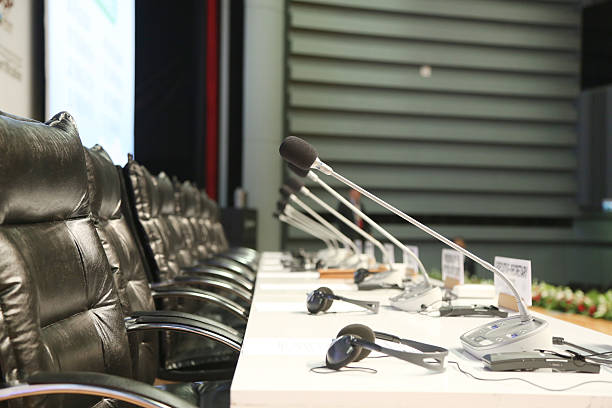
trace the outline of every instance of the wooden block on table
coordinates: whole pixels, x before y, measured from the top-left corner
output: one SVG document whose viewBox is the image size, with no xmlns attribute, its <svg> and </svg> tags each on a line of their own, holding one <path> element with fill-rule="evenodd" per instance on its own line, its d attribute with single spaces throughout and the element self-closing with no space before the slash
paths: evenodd
<svg viewBox="0 0 612 408">
<path fill-rule="evenodd" d="M 457 279 L 449 277 L 446 277 L 444 281 L 444 287 L 447 288 L 452 288 L 460 284 L 460 281 Z"/>
<path fill-rule="evenodd" d="M 518 306 L 517 301 L 515 297 L 511 295 L 503 293 L 498 294 L 498 307 L 502 307 L 516 311 L 518 311 Z"/>
</svg>

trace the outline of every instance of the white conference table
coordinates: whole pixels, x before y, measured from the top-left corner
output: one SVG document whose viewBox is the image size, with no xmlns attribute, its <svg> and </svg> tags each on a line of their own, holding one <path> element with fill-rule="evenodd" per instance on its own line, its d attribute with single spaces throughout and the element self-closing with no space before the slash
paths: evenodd
<svg viewBox="0 0 612 408">
<path fill-rule="evenodd" d="M 600 374 L 558 373 L 542 370 L 535 372 L 493 372 L 486 370 L 481 362 L 463 351 L 459 336 L 470 329 L 496 319 L 477 317 L 463 317 L 441 318 L 395 310 L 390 307 L 388 297 L 400 292 L 392 290 L 357 291 L 355 285 L 345 280 L 320 280 L 316 273 L 283 271 L 279 261 L 282 254 L 273 252 L 262 255 L 253 302 L 242 349 L 231 389 L 231 407 L 238 407 L 409 407 L 429 406 L 434 407 L 544 407 L 549 408 L 612 407 L 612 369 L 602 367 Z M 376 330 L 427 343 L 445 347 L 450 350 L 444 373 L 434 373 L 396 358 L 368 358 L 350 365 L 376 369 L 375 374 L 358 371 L 346 371 L 324 374 L 312 372 L 311 368 L 324 365 L 327 348 L 341 328 L 353 323 L 364 324 Z M 329 286 L 335 293 L 354 298 L 382 301 L 379 315 L 361 310 L 336 300 L 327 314 L 311 315 L 306 312 L 306 293 L 321 286 Z M 552 335 L 564 337 L 567 341 L 599 351 L 612 349 L 612 337 L 550 317 L 539 315 L 550 323 Z M 587 381 L 603 381 L 582 385 L 567 391 L 548 391 L 518 380 L 496 381 L 477 380 L 463 373 L 449 360 L 457 362 L 462 369 L 476 376 L 488 379 L 522 378 L 547 388 L 565 388 Z"/>
</svg>

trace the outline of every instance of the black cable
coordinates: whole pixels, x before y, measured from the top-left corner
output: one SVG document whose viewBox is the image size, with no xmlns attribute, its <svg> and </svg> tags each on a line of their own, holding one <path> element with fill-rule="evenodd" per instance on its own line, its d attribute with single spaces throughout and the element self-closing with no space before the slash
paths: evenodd
<svg viewBox="0 0 612 408">
<path fill-rule="evenodd" d="M 409 313 L 413 313 L 425 315 L 431 317 L 440 317 L 430 314 L 433 313 L 438 312 L 440 308 L 434 309 L 428 309 L 433 305 L 434 305 L 438 303 L 444 303 L 444 300 L 437 300 L 427 305 L 421 305 L 421 310 L 419 310 L 415 312 L 406 312 Z"/>
<path fill-rule="evenodd" d="M 438 309 L 427 310 L 427 309 L 415 312 L 418 314 L 424 315 L 430 317 L 442 317 L 438 314 L 437 316 L 436 313 L 439 313 L 440 309 L 441 308 L 436 308 Z"/>
<path fill-rule="evenodd" d="M 579 383 L 568 387 L 555 389 L 540 385 L 526 379 L 517 377 L 497 378 L 485 378 L 479 377 L 461 368 L 458 362 L 449 360 L 448 363 L 455 364 L 460 372 L 464 374 L 477 380 L 484 381 L 489 381 L 498 382 L 511 380 L 515 380 L 522 381 L 538 388 L 549 391 L 556 392 L 567 391 L 579 387 L 583 385 L 594 383 L 599 383 L 612 384 L 612 381 L 596 380 L 592 380 Z"/>
</svg>

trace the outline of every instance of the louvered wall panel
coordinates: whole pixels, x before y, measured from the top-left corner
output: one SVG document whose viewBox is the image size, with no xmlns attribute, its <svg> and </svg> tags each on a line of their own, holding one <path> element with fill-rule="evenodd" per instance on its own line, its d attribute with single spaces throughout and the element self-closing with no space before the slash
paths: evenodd
<svg viewBox="0 0 612 408">
<path fill-rule="evenodd" d="M 301 0 L 288 2 L 287 99 L 288 133 L 302 137 L 314 144 L 324 160 L 349 177 L 414 215 L 479 215 L 497 217 L 546 217 L 571 218 L 579 213 L 576 204 L 575 155 L 580 34 L 580 10 L 574 2 L 462 0 Z M 431 65 L 431 77 L 420 76 L 420 67 Z M 368 206 L 372 213 L 384 212 L 374 206 Z"/>
<path fill-rule="evenodd" d="M 580 47 L 580 5 L 578 1 L 424 0 L 288 0 L 287 27 L 287 134 L 299 135 L 316 146 L 322 158 L 340 172 L 414 216 L 456 216 L 533 219 L 553 218 L 570 220 L 579 215 L 576 200 L 576 168 L 577 114 L 575 101 L 579 91 Z M 461 235 L 490 262 L 495 254 L 534 259 L 534 275 L 558 282 L 572 280 L 576 263 L 591 242 L 577 226 L 526 226 L 491 225 L 433 225 L 447 236 Z M 439 269 L 439 245 L 415 228 L 401 223 L 384 225 L 402 240 L 420 245 L 425 265 Z M 286 229 L 287 245 L 312 247 L 313 241 L 294 229 Z M 310 188 L 333 206 L 337 204 L 319 188 L 310 184 Z M 372 214 L 384 214 L 383 210 L 366 200 L 365 207 Z M 599 275 L 580 270 L 580 279 L 598 281 Z M 330 177 L 324 179 L 346 195 L 347 189 Z M 424 78 L 420 73 L 422 65 L 431 65 L 432 75 Z"/>
</svg>

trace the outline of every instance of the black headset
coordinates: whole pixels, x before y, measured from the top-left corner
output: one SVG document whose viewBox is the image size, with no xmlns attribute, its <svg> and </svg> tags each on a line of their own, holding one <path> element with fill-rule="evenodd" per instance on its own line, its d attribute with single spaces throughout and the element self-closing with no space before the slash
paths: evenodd
<svg viewBox="0 0 612 408">
<path fill-rule="evenodd" d="M 378 313 L 379 307 L 379 301 L 364 301 L 346 298 L 341 296 L 335 295 L 332 290 L 327 287 L 321 287 L 307 294 L 307 308 L 309 313 L 314 314 L 327 311 L 331 306 L 334 300 L 340 300 L 360 306 L 373 312 L 374 313 Z"/>
<path fill-rule="evenodd" d="M 449 350 L 444 348 L 411 340 L 403 339 L 393 335 L 374 331 L 367 326 L 360 324 L 352 324 L 343 328 L 329 347 L 326 356 L 326 367 L 334 370 L 338 370 L 354 361 L 360 361 L 369 355 L 371 351 L 376 351 L 420 366 L 433 371 L 441 371 L 445 369 L 444 362 Z M 375 339 L 383 340 L 401 344 L 418 350 L 423 353 L 403 351 L 384 347 L 375 343 Z"/>
<path fill-rule="evenodd" d="M 365 279 L 367 277 L 374 274 L 376 272 L 371 272 L 367 269 L 363 268 L 358 268 L 354 273 L 354 283 L 357 284 L 362 283 Z"/>
</svg>

